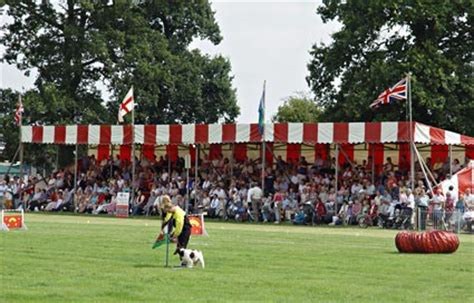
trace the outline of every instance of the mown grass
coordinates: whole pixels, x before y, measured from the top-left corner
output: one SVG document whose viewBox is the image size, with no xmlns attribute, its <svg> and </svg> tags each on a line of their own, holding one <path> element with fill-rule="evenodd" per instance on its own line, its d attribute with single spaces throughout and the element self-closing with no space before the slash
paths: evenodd
<svg viewBox="0 0 474 303">
<path fill-rule="evenodd" d="M 396 231 L 350 228 L 324 228 L 207 222 L 208 237 L 192 237 L 189 247 L 203 250 L 207 269 L 180 269 L 164 267 L 165 247 L 152 250 L 151 247 L 160 225 L 158 220 L 104 218 L 88 216 L 67 216 L 27 214 L 28 231 L 13 231 L 0 233 L 1 302 L 156 302 L 345 302 L 469 302 L 474 294 L 474 239 L 472 235 L 460 235 L 461 245 L 456 253 L 449 255 L 417 255 L 399 254 L 393 244 Z M 179 264 L 178 258 L 171 256 L 172 265 Z"/>
</svg>

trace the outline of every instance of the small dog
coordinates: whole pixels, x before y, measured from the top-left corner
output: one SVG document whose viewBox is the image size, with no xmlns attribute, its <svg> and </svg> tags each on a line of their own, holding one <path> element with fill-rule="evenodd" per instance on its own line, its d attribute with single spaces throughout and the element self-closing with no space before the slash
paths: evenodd
<svg viewBox="0 0 474 303">
<path fill-rule="evenodd" d="M 178 252 L 180 257 L 181 263 L 182 266 L 186 266 L 187 268 L 191 268 L 199 264 L 200 264 L 202 268 L 205 268 L 204 258 L 202 252 L 197 250 L 186 249 L 180 248 Z"/>
</svg>

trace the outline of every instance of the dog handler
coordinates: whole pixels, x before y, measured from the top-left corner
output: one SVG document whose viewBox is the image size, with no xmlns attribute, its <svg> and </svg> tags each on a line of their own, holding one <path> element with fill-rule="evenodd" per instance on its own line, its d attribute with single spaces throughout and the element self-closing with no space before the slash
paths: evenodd
<svg viewBox="0 0 474 303">
<path fill-rule="evenodd" d="M 174 254 L 178 253 L 180 248 L 186 248 L 191 234 L 191 225 L 187 216 L 184 210 L 177 205 L 173 205 L 169 196 L 164 194 L 161 201 L 161 208 L 164 217 L 161 230 L 160 237 L 163 236 L 164 231 L 163 230 L 168 224 L 172 224 L 174 228 L 170 236 L 171 239 L 177 239 L 177 246 Z M 173 243 L 176 240 L 172 240 Z"/>
</svg>

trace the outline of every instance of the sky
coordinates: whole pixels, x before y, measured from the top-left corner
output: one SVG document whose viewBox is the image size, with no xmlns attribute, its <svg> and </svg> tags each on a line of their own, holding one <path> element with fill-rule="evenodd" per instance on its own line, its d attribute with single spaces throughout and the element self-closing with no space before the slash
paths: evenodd
<svg viewBox="0 0 474 303">
<path fill-rule="evenodd" d="M 313 44 L 321 42 L 327 43 L 331 42 L 331 35 L 341 27 L 336 21 L 324 24 L 315 11 L 322 1 L 283 1 L 213 0 L 212 6 L 224 40 L 216 46 L 209 42 L 195 40 L 189 48 L 199 48 L 204 52 L 212 55 L 221 54 L 230 60 L 232 66 L 233 84 L 237 91 L 237 100 L 241 113 L 237 119 L 238 123 L 256 123 L 258 119 L 258 105 L 263 89 L 263 83 L 266 79 L 266 120 L 269 121 L 276 112 L 279 105 L 283 104 L 284 99 L 298 92 L 310 93 L 305 78 L 308 74 L 307 65 L 311 58 L 309 52 Z M 13 66 L 1 64 L 0 87 L 5 88 L 11 88 L 23 91 L 33 86 L 34 77 L 26 77 Z M 0 25 L 7 21 L 3 18 Z M 0 53 L 4 50 L 0 47 Z"/>
</svg>

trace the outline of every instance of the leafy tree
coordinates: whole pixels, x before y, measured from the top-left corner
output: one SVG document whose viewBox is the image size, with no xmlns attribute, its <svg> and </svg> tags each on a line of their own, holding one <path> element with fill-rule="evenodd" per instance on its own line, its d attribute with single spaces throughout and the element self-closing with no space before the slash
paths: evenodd
<svg viewBox="0 0 474 303">
<path fill-rule="evenodd" d="M 303 94 L 298 94 L 286 98 L 286 99 L 283 105 L 279 106 L 277 113 L 273 116 L 272 120 L 279 123 L 294 122 L 319 122 L 322 114 L 322 110 L 313 101 L 310 97 Z"/>
<path fill-rule="evenodd" d="M 350 1 L 344 2 L 332 0 L 327 0 L 317 9 L 324 22 L 336 20 L 343 24 L 341 30 L 333 34 L 333 41 L 330 45 L 315 44 L 311 50 L 312 60 L 308 66 L 309 74 L 307 81 L 315 95 L 317 103 L 327 108 L 323 118 L 338 121 L 405 120 L 407 116 L 406 104 L 397 104 L 383 107 L 375 111 L 371 111 L 368 106 L 384 89 L 396 83 L 408 72 L 412 72 L 413 120 L 473 135 L 474 125 L 469 121 L 474 114 L 474 97 L 473 56 L 474 42 L 472 30 L 474 6 L 472 1 L 446 1 L 440 2 L 418 1 Z"/>
<path fill-rule="evenodd" d="M 24 96 L 25 110 L 25 124 L 38 122 L 44 124 L 74 123 L 74 115 L 81 113 L 82 123 L 99 124 L 116 122 L 118 105 L 130 86 L 134 86 L 138 107 L 136 113 L 136 123 L 181 123 L 215 122 L 223 116 L 230 122 L 240 113 L 232 84 L 231 67 L 229 61 L 221 56 L 211 57 L 196 50 L 189 50 L 189 45 L 193 39 L 207 39 L 216 44 L 222 39 L 209 2 L 205 0 L 181 1 L 149 0 L 145 1 L 73 0 L 63 0 L 52 4 L 48 1 L 27 0 L 23 1 L 6 0 L 1 2 L 4 13 L 13 20 L 1 28 L 0 43 L 6 48 L 2 61 L 14 64 L 28 76 L 32 70 L 37 72 L 35 88 Z M 113 100 L 104 100 L 100 86 L 107 88 Z"/>
</svg>

